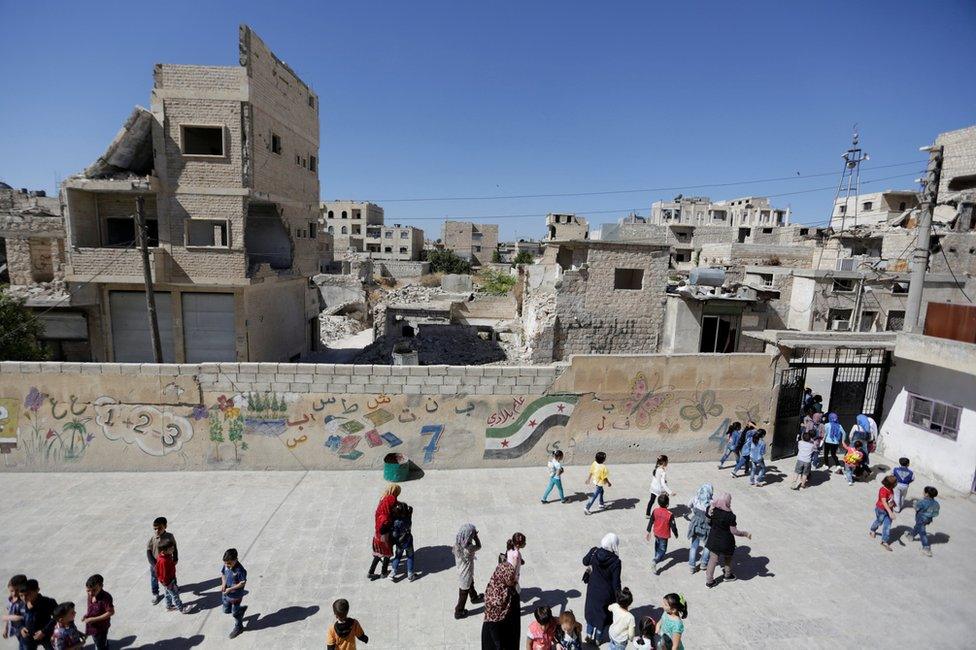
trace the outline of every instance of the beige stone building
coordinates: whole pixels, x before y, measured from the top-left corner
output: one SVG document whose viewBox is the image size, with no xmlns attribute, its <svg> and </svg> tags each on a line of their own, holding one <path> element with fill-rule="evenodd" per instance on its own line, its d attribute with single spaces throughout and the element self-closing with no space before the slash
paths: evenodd
<svg viewBox="0 0 976 650">
<path fill-rule="evenodd" d="M 589 239 L 589 229 L 587 219 L 574 214 L 569 214 L 549 213 L 546 218 L 546 241 L 560 241 L 576 239 Z"/>
<path fill-rule="evenodd" d="M 321 202 L 321 221 L 327 232 L 333 236 L 335 250 L 339 252 L 364 252 L 367 230 L 368 226 L 382 226 L 384 222 L 384 211 L 381 206 L 368 202 L 339 200 Z"/>
<path fill-rule="evenodd" d="M 480 224 L 469 222 L 448 220 L 444 222 L 442 230 L 442 247 L 447 250 L 451 250 L 459 256 L 475 265 L 483 265 L 492 262 L 492 253 L 498 249 L 498 224 Z"/>
<path fill-rule="evenodd" d="M 919 194 L 914 190 L 885 191 L 838 198 L 834 203 L 830 225 L 836 231 L 861 226 L 883 226 L 891 221 L 900 220 L 906 211 L 913 210 L 919 206 Z"/>
<path fill-rule="evenodd" d="M 743 197 L 715 202 L 707 197 L 684 197 L 680 195 L 669 201 L 657 201 L 652 203 L 649 223 L 657 225 L 676 225 L 742 227 L 740 228 L 785 226 L 790 224 L 790 214 L 788 209 L 772 207 L 767 197 Z"/>
<path fill-rule="evenodd" d="M 152 275 L 165 362 L 297 360 L 318 337 L 317 298 L 307 279 L 332 260 L 331 237 L 319 227 L 319 97 L 246 26 L 240 26 L 238 67 L 156 64 L 150 111 L 137 107 L 105 153 L 83 173 L 65 180 L 62 188 L 68 240 L 67 281 L 95 285 L 101 326 L 91 345 L 95 360 L 142 362 L 152 359 L 140 253 L 136 246 L 136 199 L 143 196 L 148 225 Z"/>
<path fill-rule="evenodd" d="M 366 227 L 365 251 L 371 259 L 395 261 L 416 261 L 420 259 L 424 244 L 424 235 L 423 230 L 410 226 L 404 226 L 400 224 L 391 225 L 374 225 Z"/>
</svg>

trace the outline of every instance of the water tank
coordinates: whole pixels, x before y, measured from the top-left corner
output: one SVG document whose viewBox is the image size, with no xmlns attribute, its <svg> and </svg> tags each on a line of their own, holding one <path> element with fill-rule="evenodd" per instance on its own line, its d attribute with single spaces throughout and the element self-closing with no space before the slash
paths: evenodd
<svg viewBox="0 0 976 650">
<path fill-rule="evenodd" d="M 689 282 L 691 285 L 720 287 L 725 283 L 725 270 L 718 268 L 695 268 L 690 271 Z"/>
</svg>

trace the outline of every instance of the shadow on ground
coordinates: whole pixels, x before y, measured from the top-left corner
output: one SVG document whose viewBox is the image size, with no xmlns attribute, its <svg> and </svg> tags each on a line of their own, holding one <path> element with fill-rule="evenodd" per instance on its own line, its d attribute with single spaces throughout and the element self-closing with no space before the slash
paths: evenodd
<svg viewBox="0 0 976 650">
<path fill-rule="evenodd" d="M 433 574 L 449 569 L 455 565 L 452 547 L 445 545 L 439 545 L 419 548 L 415 550 L 415 566 L 418 580 L 429 574 Z"/>
<path fill-rule="evenodd" d="M 521 608 L 521 615 L 532 614 L 539 605 L 546 605 L 550 607 L 554 615 L 559 615 L 565 611 L 571 598 L 581 597 L 581 592 L 575 589 L 565 590 L 557 589 L 545 590 L 535 587 L 523 588 L 519 595 L 520 599 L 523 604 Z"/>
<path fill-rule="evenodd" d="M 310 606 L 288 606 L 280 609 L 270 614 L 264 615 L 258 613 L 244 618 L 245 624 L 245 631 L 254 631 L 278 627 L 284 625 L 298 622 L 315 615 L 320 609 L 318 605 Z"/>
<path fill-rule="evenodd" d="M 732 570 L 734 575 L 740 580 L 747 581 L 757 577 L 773 577 L 776 575 L 768 570 L 770 559 L 764 556 L 751 556 L 751 547 L 747 546 L 742 546 L 737 548 L 733 558 Z"/>
</svg>

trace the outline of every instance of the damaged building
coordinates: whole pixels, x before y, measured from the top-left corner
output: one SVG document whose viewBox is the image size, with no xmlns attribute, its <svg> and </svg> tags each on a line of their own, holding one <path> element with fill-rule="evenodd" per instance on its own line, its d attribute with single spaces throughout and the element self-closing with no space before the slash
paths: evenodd
<svg viewBox="0 0 976 650">
<path fill-rule="evenodd" d="M 93 360 L 140 362 L 152 361 L 141 256 L 137 246 L 136 199 L 142 197 L 147 225 L 150 262 L 164 362 L 291 360 L 309 351 L 318 337 L 318 298 L 308 279 L 332 260 L 331 236 L 319 229 L 319 97 L 245 25 L 239 31 L 239 66 L 155 65 L 150 111 L 137 106 L 102 156 L 80 174 L 66 179 L 62 186 L 68 245 L 67 281 L 89 283 L 94 287 L 100 324 L 92 339 Z"/>
</svg>

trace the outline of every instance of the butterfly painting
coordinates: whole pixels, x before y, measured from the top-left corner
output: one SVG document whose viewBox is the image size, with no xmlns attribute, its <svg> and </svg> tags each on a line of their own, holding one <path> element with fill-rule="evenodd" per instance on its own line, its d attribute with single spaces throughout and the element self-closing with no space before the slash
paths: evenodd
<svg viewBox="0 0 976 650">
<path fill-rule="evenodd" d="M 715 393 L 712 389 L 708 389 L 696 393 L 690 404 L 682 407 L 679 412 L 681 418 L 688 421 L 692 430 L 697 431 L 701 429 L 706 419 L 710 416 L 717 416 L 721 415 L 723 411 L 723 407 L 715 403 Z"/>
<path fill-rule="evenodd" d="M 664 420 L 659 423 L 659 432 L 663 434 L 673 434 L 677 432 L 679 425 L 677 422 L 669 420 Z"/>
<path fill-rule="evenodd" d="M 635 377 L 631 385 L 631 397 L 625 402 L 625 406 L 636 425 L 640 429 L 647 429 L 650 425 L 651 415 L 662 408 L 672 397 L 670 393 L 664 391 L 656 377 L 653 387 L 644 374 L 639 372 Z"/>
<path fill-rule="evenodd" d="M 762 422 L 764 420 L 761 416 L 760 407 L 758 403 L 748 407 L 741 407 L 736 409 L 736 418 L 744 425 L 750 421 L 758 423 Z"/>
</svg>

